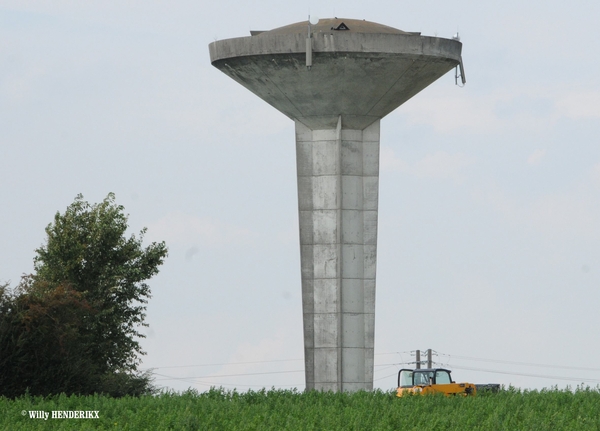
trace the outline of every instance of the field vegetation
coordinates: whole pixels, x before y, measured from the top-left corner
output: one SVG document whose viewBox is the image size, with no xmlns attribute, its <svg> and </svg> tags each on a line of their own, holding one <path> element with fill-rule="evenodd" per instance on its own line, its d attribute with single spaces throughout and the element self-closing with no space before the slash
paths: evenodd
<svg viewBox="0 0 600 431">
<path fill-rule="evenodd" d="M 16 399 L 0 398 L 0 430 L 66 430 L 105 429 L 132 430 L 382 430 L 579 430 L 600 430 L 600 389 L 580 388 L 573 390 L 561 390 L 523 391 L 512 388 L 475 397 L 414 396 L 398 399 L 393 392 L 361 392 L 352 394 L 338 393 L 302 392 L 291 390 L 262 390 L 242 393 L 215 388 L 206 392 L 164 393 L 154 396 L 112 398 L 107 396 L 60 396 L 40 397 L 23 396 Z M 98 411 L 99 419 L 30 419 L 30 411 L 54 411 Z"/>
</svg>

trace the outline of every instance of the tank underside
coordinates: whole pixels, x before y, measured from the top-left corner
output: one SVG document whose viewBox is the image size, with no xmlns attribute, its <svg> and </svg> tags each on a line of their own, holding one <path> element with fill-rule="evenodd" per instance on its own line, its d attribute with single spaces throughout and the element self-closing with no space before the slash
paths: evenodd
<svg viewBox="0 0 600 431">
<path fill-rule="evenodd" d="M 374 121 L 385 116 L 453 68 L 457 64 L 450 59 L 434 58 L 408 54 L 350 53 L 313 53 L 313 65 L 308 72 L 305 63 L 305 54 L 281 54 L 237 57 L 216 61 L 214 65 L 235 80 L 292 119 L 297 120 L 313 130 L 335 128 L 339 114 L 344 116 L 344 127 L 362 130 Z"/>
<path fill-rule="evenodd" d="M 307 68 L 307 34 L 277 34 L 271 35 L 267 32 L 256 36 L 218 41 L 210 45 L 212 64 L 220 70 L 292 119 L 300 121 L 312 130 L 335 128 L 339 114 L 344 116 L 344 126 L 360 130 L 394 110 L 457 65 L 461 60 L 460 54 L 462 45 L 458 41 L 410 34 L 384 34 L 323 32 L 312 35 L 310 40 L 311 52 L 311 68 Z"/>
</svg>

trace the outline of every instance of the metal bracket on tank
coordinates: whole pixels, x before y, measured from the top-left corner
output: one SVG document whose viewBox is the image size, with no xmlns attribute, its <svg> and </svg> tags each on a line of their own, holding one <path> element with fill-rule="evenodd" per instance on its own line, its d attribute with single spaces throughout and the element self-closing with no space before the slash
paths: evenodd
<svg viewBox="0 0 600 431">
<path fill-rule="evenodd" d="M 309 14 L 308 25 L 308 32 L 306 42 L 306 66 L 308 71 L 310 71 L 312 66 L 312 50 L 311 29 L 311 25 L 310 16 Z"/>
<path fill-rule="evenodd" d="M 464 87 L 465 83 L 466 85 L 466 80 L 463 63 L 462 62 L 462 58 L 457 66 L 456 65 L 455 72 L 455 85 L 457 85 L 460 87 Z M 462 85 L 458 84 L 458 79 L 460 76 Z M 460 72 L 459 74 L 459 70 L 460 68 Z"/>
<path fill-rule="evenodd" d="M 458 85 L 459 87 L 463 87 L 466 83 L 466 79 L 464 71 L 464 67 L 462 62 L 462 58 L 459 59 L 459 64 L 456 66 L 455 71 L 455 85 Z M 453 40 L 460 42 L 460 38 L 458 30 L 457 33 L 452 37 L 452 41 Z M 462 85 L 458 84 L 458 80 L 459 76 L 461 79 Z M 460 75 L 459 72 L 459 67 L 460 69 Z"/>
</svg>

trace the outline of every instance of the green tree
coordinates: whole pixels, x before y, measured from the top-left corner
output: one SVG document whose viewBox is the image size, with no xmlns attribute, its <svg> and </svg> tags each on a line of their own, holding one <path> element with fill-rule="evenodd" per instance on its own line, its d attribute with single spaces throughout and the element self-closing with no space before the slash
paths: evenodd
<svg viewBox="0 0 600 431">
<path fill-rule="evenodd" d="M 147 280 L 156 275 L 168 252 L 164 242 L 142 246 L 145 228 L 136 236 L 127 237 L 128 218 L 122 206 L 115 204 L 114 194 L 110 193 L 100 204 L 89 205 L 80 194 L 63 214 L 57 213 L 46 229 L 46 243 L 36 250 L 34 261 L 35 274 L 25 278 L 13 293 L 9 293 L 6 286 L 0 286 L 0 362 L 4 368 L 0 377 L 0 394 L 3 382 L 14 381 L 17 376 L 25 376 L 34 369 L 38 371 L 34 381 L 23 379 L 31 393 L 42 394 L 61 392 L 82 393 L 105 392 L 121 395 L 143 391 L 149 376 L 136 374 L 140 354 L 144 354 L 137 339 L 145 336 L 137 330 L 142 326 L 147 326 L 144 320 L 147 301 L 151 296 Z"/>
<path fill-rule="evenodd" d="M 147 301 L 151 296 L 149 285 L 144 282 L 156 274 L 168 253 L 164 242 L 151 244 L 145 248 L 141 245 L 146 229 L 142 229 L 138 237 L 125 235 L 128 225 L 128 218 L 122 206 L 115 204 L 115 196 L 111 192 L 100 204 L 91 205 L 79 194 L 63 215 L 57 212 L 52 223 L 46 227 L 47 238 L 46 243 L 36 250 L 37 255 L 34 259 L 36 278 L 55 286 L 66 283 L 82 294 L 83 298 L 97 311 L 89 318 L 85 328 L 93 337 L 94 343 L 93 354 L 107 370 L 134 370 L 139 362 L 138 355 L 144 353 L 135 337 L 145 337 L 138 330 L 138 326 L 148 326 L 144 321 Z"/>
</svg>

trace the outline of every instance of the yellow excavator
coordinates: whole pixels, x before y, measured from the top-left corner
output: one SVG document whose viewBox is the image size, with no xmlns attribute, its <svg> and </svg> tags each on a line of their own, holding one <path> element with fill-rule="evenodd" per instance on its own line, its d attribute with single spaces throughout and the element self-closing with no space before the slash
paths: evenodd
<svg viewBox="0 0 600 431">
<path fill-rule="evenodd" d="M 421 369 L 401 369 L 398 374 L 398 383 L 397 396 L 399 397 L 416 394 L 433 394 L 440 393 L 448 396 L 452 395 L 471 396 L 475 396 L 477 391 L 476 385 L 471 383 L 455 383 L 452 379 L 450 370 L 442 368 L 425 368 Z"/>
</svg>

